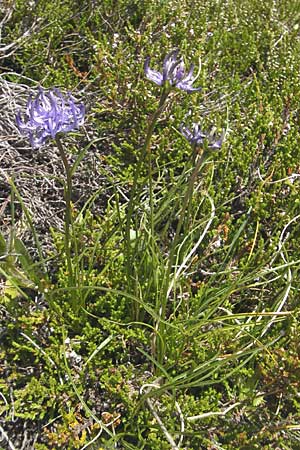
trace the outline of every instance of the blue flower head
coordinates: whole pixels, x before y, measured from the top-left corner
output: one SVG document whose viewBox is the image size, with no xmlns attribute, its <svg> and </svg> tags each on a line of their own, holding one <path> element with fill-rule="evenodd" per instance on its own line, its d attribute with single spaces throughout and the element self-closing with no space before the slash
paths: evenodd
<svg viewBox="0 0 300 450">
<path fill-rule="evenodd" d="M 208 133 L 203 131 L 198 123 L 193 123 L 191 129 L 185 126 L 181 125 L 180 128 L 181 134 L 188 140 L 192 147 L 205 147 L 211 150 L 215 150 L 216 151 L 220 149 L 223 143 L 225 135 L 224 130 L 221 135 L 217 137 L 214 130 Z"/>
<path fill-rule="evenodd" d="M 46 92 L 40 87 L 38 93 L 33 99 L 31 95 L 27 101 L 26 116 L 24 120 L 19 110 L 16 117 L 16 123 L 21 134 L 27 135 L 33 148 L 37 148 L 44 144 L 49 137 L 54 138 L 59 133 L 63 133 L 71 131 L 79 127 L 84 122 L 85 108 L 83 104 L 76 105 L 73 97 L 68 93 L 68 97 L 64 97 L 60 91 L 55 88 Z"/>
<path fill-rule="evenodd" d="M 180 50 L 174 50 L 165 57 L 163 65 L 163 69 L 162 73 L 152 69 L 150 69 L 149 65 L 150 61 L 150 57 L 147 58 L 145 62 L 145 74 L 147 78 L 155 83 L 160 86 L 164 86 L 168 83 L 171 87 L 175 87 L 190 93 L 201 90 L 201 87 L 196 88 L 192 86 L 196 78 L 193 75 L 194 69 L 194 65 L 191 65 L 189 70 L 187 73 L 183 59 L 178 55 Z"/>
</svg>

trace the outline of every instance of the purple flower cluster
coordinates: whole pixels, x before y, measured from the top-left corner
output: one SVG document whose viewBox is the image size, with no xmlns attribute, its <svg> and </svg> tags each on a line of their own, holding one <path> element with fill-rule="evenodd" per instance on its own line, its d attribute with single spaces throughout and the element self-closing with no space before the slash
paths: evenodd
<svg viewBox="0 0 300 450">
<path fill-rule="evenodd" d="M 33 148 L 37 148 L 44 144 L 49 137 L 54 138 L 59 133 L 63 133 L 71 131 L 79 127 L 84 122 L 85 108 L 83 104 L 76 105 L 74 100 L 70 93 L 66 99 L 59 90 L 55 88 L 47 92 L 40 88 L 38 94 L 33 99 L 30 95 L 27 104 L 25 121 L 19 111 L 16 116 L 16 122 L 19 129 L 23 135 L 27 135 Z"/>
<path fill-rule="evenodd" d="M 213 131 L 209 133 L 205 132 L 200 128 L 200 124 L 194 122 L 191 129 L 185 126 L 181 125 L 180 130 L 182 134 L 189 142 L 193 147 L 202 147 L 207 146 L 208 149 L 213 150 L 218 150 L 221 148 L 225 135 L 224 131 L 218 138 Z"/>
<path fill-rule="evenodd" d="M 152 69 L 150 69 L 149 65 L 150 61 L 150 57 L 147 58 L 145 62 L 145 73 L 147 78 L 157 84 L 157 85 L 164 86 L 168 83 L 172 86 L 185 91 L 189 93 L 201 90 L 201 87 L 196 88 L 192 86 L 196 78 L 193 77 L 194 67 L 195 66 L 191 65 L 189 70 L 190 71 L 186 72 L 184 63 L 182 58 L 178 56 L 180 50 L 174 50 L 165 57 L 163 64 L 163 69 L 162 73 Z"/>
<path fill-rule="evenodd" d="M 158 85 L 163 87 L 166 86 L 170 88 L 177 88 L 190 93 L 201 90 L 201 87 L 192 87 L 197 77 L 193 77 L 194 67 L 192 64 L 187 72 L 183 60 L 179 55 L 179 50 L 176 49 L 169 53 L 165 58 L 163 64 L 163 69 L 162 73 L 149 67 L 150 60 L 149 56 L 146 60 L 144 68 L 146 77 Z M 200 128 L 200 124 L 193 123 L 191 129 L 185 126 L 181 125 L 180 130 L 182 134 L 189 142 L 194 147 L 205 147 L 211 150 L 218 150 L 221 148 L 225 135 L 224 131 L 221 136 L 217 137 L 214 132 L 207 133 Z"/>
</svg>

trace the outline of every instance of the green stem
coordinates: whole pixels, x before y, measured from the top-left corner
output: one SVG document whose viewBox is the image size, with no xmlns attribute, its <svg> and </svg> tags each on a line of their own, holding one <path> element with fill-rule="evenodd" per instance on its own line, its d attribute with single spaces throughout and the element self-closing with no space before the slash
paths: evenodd
<svg viewBox="0 0 300 450">
<path fill-rule="evenodd" d="M 162 92 L 157 110 L 155 111 L 150 120 L 148 126 L 145 141 L 141 153 L 141 155 L 138 161 L 135 173 L 129 201 L 126 222 L 125 236 L 126 248 L 126 265 L 127 281 L 131 289 L 131 282 L 133 278 L 132 273 L 134 269 L 133 252 L 130 237 L 131 223 L 135 207 L 136 195 L 139 182 L 139 179 L 143 164 L 148 155 L 149 166 L 149 170 L 148 174 L 149 178 L 150 200 L 150 208 L 152 212 L 151 227 L 153 232 L 153 196 L 152 179 L 151 156 L 151 141 L 154 129 L 158 119 L 163 112 L 167 98 L 170 92 L 170 89 L 164 89 Z M 134 307 L 134 319 L 137 320 L 139 315 L 139 306 L 137 303 Z"/>
<path fill-rule="evenodd" d="M 196 179 L 199 174 L 200 169 L 207 157 L 207 153 L 204 149 L 202 153 L 198 159 L 189 180 L 188 187 L 184 197 L 179 219 L 177 225 L 169 256 L 168 264 L 164 279 L 165 279 L 164 284 L 162 300 L 161 299 L 160 318 L 155 326 L 158 334 L 163 337 L 157 341 L 157 358 L 160 363 L 163 362 L 165 351 L 164 345 L 165 327 L 165 316 L 168 299 L 168 290 L 172 268 L 176 260 L 176 253 L 183 225 L 186 218 L 185 215 L 186 211 L 189 206 L 192 199 L 194 186 Z"/>
<path fill-rule="evenodd" d="M 71 200 L 72 188 L 72 181 L 71 168 L 60 140 L 58 136 L 55 137 L 56 144 L 58 149 L 65 169 L 66 177 L 66 185 L 64 191 L 65 200 L 66 204 L 65 217 L 65 251 L 67 260 L 68 274 L 69 282 L 69 286 L 73 286 L 74 282 L 72 262 L 71 255 L 71 236 L 72 214 Z"/>
<path fill-rule="evenodd" d="M 201 167 L 203 163 L 207 156 L 207 154 L 204 150 L 201 155 L 198 159 L 195 167 L 191 175 L 186 193 L 184 198 L 181 212 L 179 220 L 177 226 L 174 241 L 172 247 L 173 254 L 174 254 L 182 228 L 185 219 L 189 219 L 185 217 L 185 213 L 188 207 L 191 203 L 195 182 L 198 175 Z M 173 262 L 171 257 L 170 266 L 171 268 Z"/>
</svg>

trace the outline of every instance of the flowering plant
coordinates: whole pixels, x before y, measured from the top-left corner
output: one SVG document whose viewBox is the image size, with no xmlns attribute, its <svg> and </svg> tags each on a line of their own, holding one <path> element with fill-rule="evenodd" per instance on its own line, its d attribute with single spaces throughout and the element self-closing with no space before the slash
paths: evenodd
<svg viewBox="0 0 300 450">
<path fill-rule="evenodd" d="M 56 88 L 46 91 L 40 87 L 37 94 L 34 98 L 30 96 L 27 102 L 26 114 L 26 118 L 23 119 L 20 111 L 17 112 L 16 119 L 16 123 L 21 133 L 27 136 L 33 148 L 37 148 L 44 144 L 48 138 L 54 139 L 60 154 L 62 162 L 64 166 L 66 175 L 66 183 L 64 183 L 64 195 L 66 204 L 65 215 L 65 250 L 69 281 L 69 286 L 71 287 L 77 284 L 76 278 L 76 274 L 74 270 L 71 256 L 73 251 L 76 252 L 76 242 L 73 246 L 72 237 L 73 226 L 72 215 L 72 175 L 77 162 L 71 167 L 60 139 L 60 133 L 65 133 L 74 130 L 84 123 L 85 109 L 83 104 L 76 105 L 74 99 L 69 93 L 67 98 Z M 72 305 L 75 311 L 80 307 L 80 302 L 77 302 L 77 296 L 74 294 L 72 301 Z"/>
<path fill-rule="evenodd" d="M 218 138 L 213 130 L 209 133 L 205 132 L 200 128 L 200 124 L 194 122 L 191 129 L 183 125 L 180 126 L 180 130 L 183 136 L 188 140 L 192 147 L 202 147 L 206 145 L 208 149 L 213 150 L 218 150 L 221 148 L 225 135 L 224 131 Z"/>
<path fill-rule="evenodd" d="M 197 77 L 193 77 L 194 65 L 191 65 L 188 73 L 185 69 L 185 65 L 182 58 L 179 55 L 179 50 L 174 50 L 165 57 L 163 64 L 163 69 L 162 73 L 150 68 L 149 66 L 150 60 L 150 56 L 146 59 L 144 68 L 146 77 L 158 85 L 165 86 L 168 82 L 171 87 L 175 87 L 189 93 L 201 90 L 201 87 L 195 88 L 193 84 Z"/>
<path fill-rule="evenodd" d="M 45 143 L 48 137 L 55 138 L 58 133 L 63 133 L 71 131 L 79 127 L 84 122 L 85 108 L 83 104 L 76 105 L 74 99 L 70 93 L 66 99 L 59 90 L 55 88 L 47 92 L 40 87 L 37 95 L 33 99 L 31 95 L 27 101 L 26 118 L 24 121 L 19 110 L 16 116 L 16 122 L 19 129 L 23 135 L 27 135 L 33 148 L 39 147 Z"/>
</svg>

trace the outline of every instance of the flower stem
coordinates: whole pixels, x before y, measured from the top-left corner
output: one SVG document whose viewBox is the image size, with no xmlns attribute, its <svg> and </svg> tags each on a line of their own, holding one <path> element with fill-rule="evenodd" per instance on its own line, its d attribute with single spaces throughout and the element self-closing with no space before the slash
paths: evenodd
<svg viewBox="0 0 300 450">
<path fill-rule="evenodd" d="M 165 352 L 165 332 L 166 326 L 165 317 L 168 300 L 170 292 L 169 285 L 173 266 L 175 266 L 177 256 L 176 253 L 183 225 L 186 219 L 189 220 L 186 216 L 186 212 L 192 200 L 195 181 L 204 162 L 208 155 L 204 149 L 201 155 L 196 162 L 195 167 L 190 177 L 187 189 L 184 197 L 180 214 L 170 252 L 168 260 L 168 264 L 164 278 L 164 283 L 163 292 L 159 314 L 159 318 L 156 324 L 156 334 L 162 337 L 157 342 L 156 346 L 157 359 L 159 363 L 163 363 Z M 176 289 L 175 283 L 173 289 Z"/>
<path fill-rule="evenodd" d="M 154 237 L 153 234 L 153 196 L 152 179 L 151 156 L 151 141 L 154 129 L 157 122 L 165 107 L 166 101 L 170 91 L 169 89 L 163 89 L 157 109 L 152 116 L 149 121 L 144 144 L 136 168 L 133 183 L 131 190 L 126 219 L 125 237 L 126 247 L 126 265 L 127 281 L 131 290 L 132 286 L 132 282 L 134 279 L 134 273 L 133 248 L 130 237 L 130 233 L 132 220 L 136 203 L 136 195 L 139 183 L 139 179 L 143 165 L 147 157 L 148 161 L 148 173 L 150 196 L 150 202 L 151 218 L 150 216 L 151 225 L 152 241 Z M 134 310 L 134 319 L 139 320 L 139 303 L 135 301 Z"/>
<path fill-rule="evenodd" d="M 58 149 L 65 169 L 66 177 L 66 184 L 64 189 L 64 193 L 66 205 L 65 216 L 65 251 L 67 262 L 69 286 L 73 286 L 74 282 L 72 262 L 71 255 L 71 236 L 72 214 L 71 198 L 72 190 L 72 181 L 71 168 L 70 166 L 59 137 L 57 135 L 55 138 L 56 144 Z"/>
</svg>

